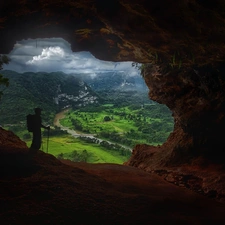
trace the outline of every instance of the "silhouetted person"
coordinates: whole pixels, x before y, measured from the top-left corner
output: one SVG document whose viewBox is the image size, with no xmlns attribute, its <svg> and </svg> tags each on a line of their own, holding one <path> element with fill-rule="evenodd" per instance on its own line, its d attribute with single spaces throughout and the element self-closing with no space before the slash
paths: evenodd
<svg viewBox="0 0 225 225">
<path fill-rule="evenodd" d="M 41 128 L 44 128 L 49 130 L 50 128 L 50 126 L 45 126 L 42 124 L 41 113 L 42 110 L 39 108 L 35 108 L 34 111 L 35 111 L 35 115 L 33 115 L 33 120 L 32 124 L 33 128 L 33 136 L 32 143 L 30 148 L 32 152 L 34 152 L 40 149 L 41 145 L 42 138 L 41 135 Z"/>
</svg>

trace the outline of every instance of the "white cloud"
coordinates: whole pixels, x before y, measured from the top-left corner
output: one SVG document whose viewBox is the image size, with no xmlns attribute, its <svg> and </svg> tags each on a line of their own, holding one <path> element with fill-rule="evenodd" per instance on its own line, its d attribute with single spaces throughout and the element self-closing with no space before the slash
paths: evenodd
<svg viewBox="0 0 225 225">
<path fill-rule="evenodd" d="M 45 48 L 43 49 L 41 54 L 37 56 L 33 56 L 32 60 L 29 60 L 25 63 L 28 64 L 35 64 L 41 61 L 45 60 L 49 60 L 56 59 L 56 60 L 61 59 L 63 58 L 65 54 L 63 49 L 61 47 L 57 46 L 58 47 L 51 47 Z"/>
</svg>

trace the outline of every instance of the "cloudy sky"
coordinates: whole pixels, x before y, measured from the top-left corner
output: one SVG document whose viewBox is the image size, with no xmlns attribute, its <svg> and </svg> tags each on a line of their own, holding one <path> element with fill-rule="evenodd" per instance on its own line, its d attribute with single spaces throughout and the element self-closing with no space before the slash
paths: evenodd
<svg viewBox="0 0 225 225">
<path fill-rule="evenodd" d="M 65 73 L 92 73 L 112 71 L 123 71 L 131 76 L 137 75 L 141 72 L 134 67 L 131 66 L 132 62 L 117 62 L 119 63 L 97 60 L 91 53 L 87 52 L 72 52 L 70 45 L 68 42 L 60 38 L 53 38 L 49 39 L 32 39 L 19 41 L 15 43 L 14 47 L 8 56 L 12 60 L 8 65 L 4 65 L 3 69 L 12 70 L 21 73 L 30 71 L 35 72 L 41 71 L 50 72 L 61 71 Z"/>
</svg>

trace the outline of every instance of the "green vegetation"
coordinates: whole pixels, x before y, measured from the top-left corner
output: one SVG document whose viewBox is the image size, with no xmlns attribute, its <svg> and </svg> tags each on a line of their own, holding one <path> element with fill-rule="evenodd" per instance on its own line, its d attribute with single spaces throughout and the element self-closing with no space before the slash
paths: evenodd
<svg viewBox="0 0 225 225">
<path fill-rule="evenodd" d="M 116 144 L 110 144 L 107 142 L 103 142 L 101 143 L 95 139 L 91 139 L 86 137 L 75 138 L 63 131 L 56 127 L 55 127 L 50 130 L 50 133 L 48 147 L 48 153 L 49 153 L 60 159 L 69 159 L 76 162 L 80 162 L 81 161 L 91 163 L 104 163 L 108 162 L 120 164 L 128 160 L 131 155 L 131 151 Z M 15 125 L 16 124 L 4 127 L 4 128 L 13 132 L 24 141 L 25 141 L 28 147 L 31 145 L 32 133 L 27 132 L 25 124 L 21 124 Z M 41 149 L 45 152 L 47 152 L 47 144 L 48 132 L 45 130 L 43 130 L 43 136 L 42 141 L 43 143 Z"/>
<path fill-rule="evenodd" d="M 0 124 L 13 124 L 24 121 L 26 115 L 30 113 L 34 113 L 33 109 L 36 107 L 40 107 L 43 109 L 42 114 L 43 120 L 48 124 L 52 123 L 53 120 L 56 113 L 68 105 L 72 105 L 75 109 L 80 103 L 82 106 L 83 100 L 81 96 L 79 99 L 74 100 L 79 94 L 80 92 L 84 93 L 88 93 L 87 95 L 83 94 L 86 98 L 96 96 L 96 95 L 90 88 L 85 86 L 84 81 L 81 85 L 81 80 L 73 76 L 65 74 L 61 72 L 57 72 L 49 73 L 41 72 L 37 73 L 27 72 L 22 74 L 7 70 L 3 70 L 2 73 L 4 77 L 10 80 L 9 86 L 4 92 L 4 96 L 1 100 L 0 115 Z M 2 90 L 0 86 L 0 91 Z"/>
<path fill-rule="evenodd" d="M 0 70 L 2 70 L 2 65 L 4 64 L 8 64 L 9 62 L 10 61 L 8 57 L 4 55 L 0 55 Z M 8 78 L 3 77 L 2 73 L 1 75 L 0 73 L 0 85 L 4 85 L 4 86 L 8 87 L 9 83 L 9 82 Z M 1 89 L 0 92 L 0 100 L 2 95 L 3 95 L 3 91 Z"/>
<path fill-rule="evenodd" d="M 107 140 L 127 146 L 132 148 L 137 144 L 144 143 L 154 145 L 162 144 L 167 138 L 173 129 L 173 120 L 171 116 L 171 113 L 168 108 L 159 104 L 133 105 L 128 106 L 124 107 L 116 107 L 109 104 L 94 108 L 90 107 L 86 107 L 81 109 L 75 110 L 70 110 L 67 114 L 65 118 L 60 121 L 62 125 L 71 129 L 79 131 L 83 133 L 94 134 L 98 137 Z"/>
<path fill-rule="evenodd" d="M 81 161 L 91 163 L 104 163 L 109 162 L 114 163 L 121 164 L 126 161 L 127 161 L 131 154 L 131 153 L 127 151 L 127 155 L 122 155 L 117 151 L 108 149 L 96 143 L 91 143 L 86 141 L 79 138 L 74 138 L 69 135 L 54 136 L 50 135 L 48 149 L 48 153 L 49 153 L 55 156 L 60 159 L 69 159 L 73 161 L 77 162 Z M 43 142 L 42 149 L 45 152 L 47 152 L 47 137 L 46 134 L 43 138 Z M 31 139 L 27 140 L 26 141 L 28 147 L 31 143 Z"/>
<path fill-rule="evenodd" d="M 0 110 L 0 123 L 4 128 L 12 131 L 30 146 L 31 142 L 32 134 L 26 130 L 26 115 L 33 112 L 33 108 L 39 105 L 43 110 L 42 119 L 44 124 L 50 124 L 52 128 L 50 134 L 48 152 L 60 159 L 68 159 L 78 162 L 82 161 L 93 163 L 116 163 L 120 164 L 128 160 L 135 145 L 143 143 L 153 145 L 160 145 L 164 143 L 173 129 L 174 123 L 169 109 L 165 106 L 149 100 L 148 95 L 148 90 L 141 76 L 136 76 L 132 77 L 123 73 L 116 73 L 100 74 L 94 79 L 86 74 L 83 77 L 82 74 L 74 75 L 68 75 L 61 73 L 27 73 L 21 74 L 11 71 L 2 71 L 4 76 L 10 80 L 10 84 L 4 93 L 4 98 L 2 98 Z M 61 125 L 70 129 L 74 134 L 74 130 L 78 133 L 83 134 L 82 137 L 74 137 L 70 134 L 53 125 L 53 121 L 56 113 L 61 111 L 65 108 L 71 107 L 69 111 L 65 114 L 65 118 L 60 121 Z M 48 133 L 44 129 L 43 134 L 43 151 L 47 152 L 47 137 Z M 96 103 L 93 99 L 97 99 Z"/>
</svg>

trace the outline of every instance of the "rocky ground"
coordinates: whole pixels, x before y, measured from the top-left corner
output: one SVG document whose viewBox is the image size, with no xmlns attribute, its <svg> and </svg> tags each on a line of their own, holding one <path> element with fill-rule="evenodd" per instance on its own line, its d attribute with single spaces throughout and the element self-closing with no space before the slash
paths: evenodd
<svg viewBox="0 0 225 225">
<path fill-rule="evenodd" d="M 130 166 L 111 164 L 98 164 L 76 163 L 69 161 L 65 161 L 61 162 L 51 155 L 40 151 L 35 155 L 30 155 L 27 148 L 3 147 L 0 150 L 0 215 L 1 225 L 6 224 L 85 224 L 124 224 L 128 225 L 133 224 L 203 224 L 225 224 L 225 204 L 210 198 L 194 192 L 181 185 L 177 186 L 166 181 L 162 177 Z M 174 179 L 172 175 L 171 182 Z"/>
</svg>

